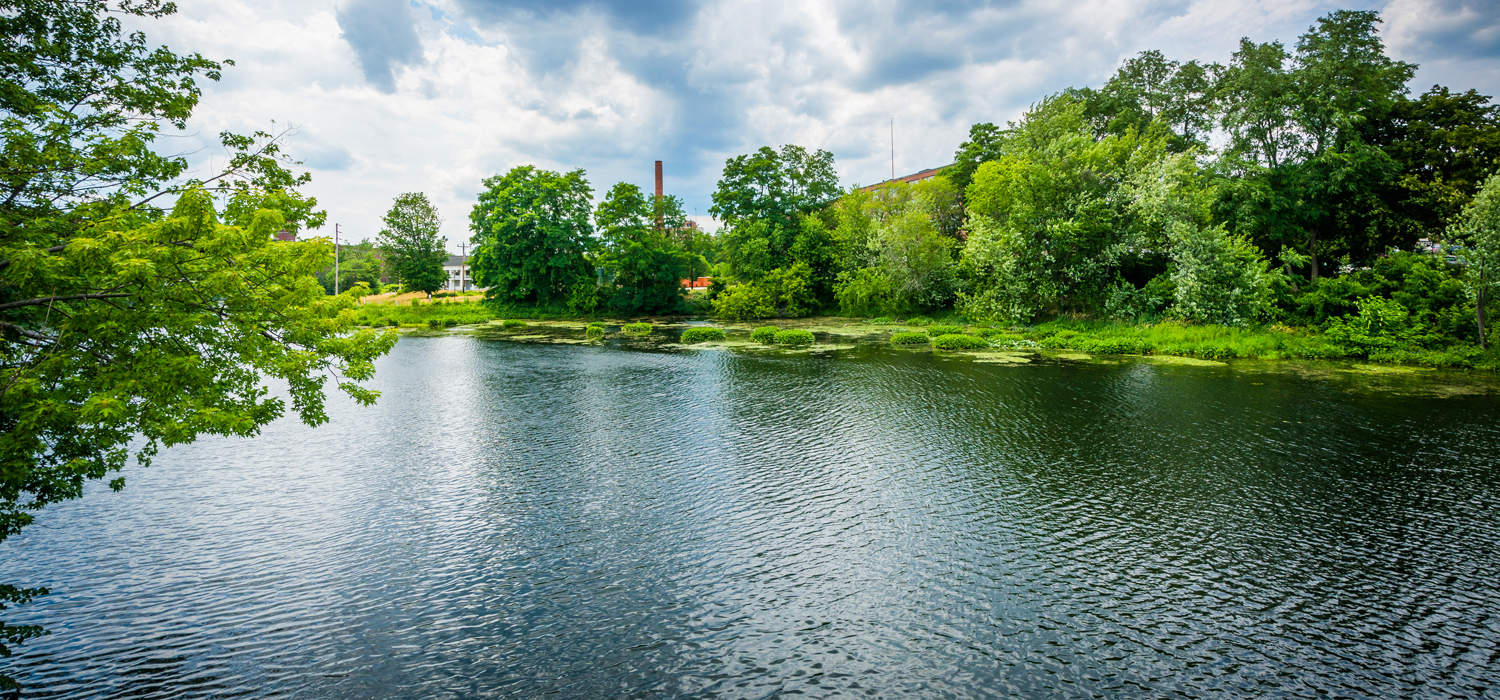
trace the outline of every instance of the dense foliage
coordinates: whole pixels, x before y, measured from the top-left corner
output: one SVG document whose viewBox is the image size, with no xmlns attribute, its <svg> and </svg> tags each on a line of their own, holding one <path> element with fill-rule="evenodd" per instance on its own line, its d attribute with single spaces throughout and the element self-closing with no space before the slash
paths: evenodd
<svg viewBox="0 0 1500 700">
<path fill-rule="evenodd" d="M 0 541 L 19 533 L 39 508 L 82 495 L 86 483 L 120 471 L 132 455 L 144 466 L 158 450 L 205 434 L 250 436 L 291 406 L 308 425 L 326 421 L 323 390 L 329 379 L 361 404 L 377 398 L 358 384 L 373 374 L 373 360 L 391 347 L 394 335 L 354 328 L 351 295 L 326 296 L 315 275 L 332 261 L 332 246 L 323 238 L 300 243 L 275 241 L 277 231 L 319 227 L 325 216 L 296 189 L 308 179 L 289 172 L 271 135 L 220 135 L 231 155 L 227 170 L 204 181 L 185 180 L 186 159 L 158 154 L 154 140 L 164 127 L 181 129 L 199 100 L 198 78 L 219 79 L 220 63 L 148 46 L 142 33 L 122 34 L 119 16 L 162 17 L 175 9 L 155 0 L 109 4 L 100 0 L 0 0 L 0 175 L 6 195 L 0 201 Z M 0 655 L 43 630 L 0 623 Z M 0 611 L 47 592 L 0 584 Z M 271 394 L 270 384 L 286 387 L 283 396 Z M 14 687 L 13 680 L 0 675 L 0 688 Z"/>
<path fill-rule="evenodd" d="M 1415 66 L 1387 57 L 1374 11 L 1340 11 L 1325 15 L 1290 47 L 1244 39 L 1227 65 L 1172 61 L 1156 50 L 1131 58 L 1100 88 L 1066 89 L 1045 98 L 1005 127 L 976 123 L 943 175 L 911 184 L 893 182 L 831 196 L 831 186 L 808 186 L 831 171 L 831 159 L 789 146 L 729 159 L 714 199 L 725 226 L 717 238 L 712 310 L 720 318 L 739 320 L 835 312 L 858 316 L 962 315 L 972 320 L 1027 324 L 1068 317 L 1255 327 L 1283 323 L 1323 332 L 1351 353 L 1369 356 L 1398 346 L 1410 353 L 1443 353 L 1469 343 L 1486 344 L 1480 330 L 1494 296 L 1493 209 L 1481 187 L 1500 164 L 1500 110 L 1486 96 L 1436 86 L 1414 98 L 1406 94 Z"/>
</svg>

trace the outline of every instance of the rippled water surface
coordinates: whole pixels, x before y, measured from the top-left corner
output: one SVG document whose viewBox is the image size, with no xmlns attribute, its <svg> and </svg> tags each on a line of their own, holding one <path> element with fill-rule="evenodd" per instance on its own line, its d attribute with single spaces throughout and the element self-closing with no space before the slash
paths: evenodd
<svg viewBox="0 0 1500 700">
<path fill-rule="evenodd" d="M 1500 697 L 1500 407 L 1494 397 L 1418 398 L 1355 392 L 1316 379 L 1235 369 L 1144 365 L 1004 366 L 889 352 L 833 359 L 522 345 L 455 337 L 403 339 L 380 367 L 378 407 L 334 404 L 331 424 L 313 429 L 282 419 L 254 440 L 209 439 L 165 452 L 151 469 L 128 471 L 129 487 L 49 509 L 24 534 L 0 546 L 0 581 L 52 586 L 54 594 L 6 614 L 53 630 L 6 662 L 38 698 L 270 697 L 306 698 L 631 697 Z"/>
</svg>

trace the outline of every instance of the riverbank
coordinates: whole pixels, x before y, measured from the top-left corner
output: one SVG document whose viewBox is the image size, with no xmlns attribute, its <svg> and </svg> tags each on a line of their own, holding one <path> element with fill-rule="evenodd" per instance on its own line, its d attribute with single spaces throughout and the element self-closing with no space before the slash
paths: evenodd
<svg viewBox="0 0 1500 700">
<path fill-rule="evenodd" d="M 1029 326 L 1007 326 L 967 323 L 963 318 L 931 319 L 920 317 L 911 319 L 828 317 L 731 322 L 692 317 L 621 319 L 569 316 L 564 309 L 508 309 L 500 313 L 485 305 L 438 299 L 430 303 L 361 307 L 357 312 L 365 325 L 399 327 L 420 332 L 462 327 L 489 335 L 511 337 L 524 334 L 493 327 L 502 319 L 523 320 L 552 340 L 599 342 L 584 337 L 589 323 L 604 325 L 607 337 L 630 336 L 620 329 L 632 322 L 651 322 L 656 332 L 633 341 L 659 343 L 690 327 L 707 326 L 725 329 L 726 337 L 719 345 L 750 348 L 766 345 L 749 337 L 756 328 L 801 329 L 813 333 L 814 342 L 797 350 L 826 351 L 858 343 L 886 343 L 909 350 L 935 349 L 989 352 L 1069 351 L 1094 355 L 1140 355 L 1221 361 L 1231 359 L 1278 360 L 1347 360 L 1379 365 L 1500 371 L 1500 352 L 1461 343 L 1440 348 L 1388 343 L 1359 345 L 1315 330 L 1278 325 L 1256 328 L 1238 328 L 1170 322 L 1139 324 L 1110 321 L 1061 320 Z"/>
</svg>

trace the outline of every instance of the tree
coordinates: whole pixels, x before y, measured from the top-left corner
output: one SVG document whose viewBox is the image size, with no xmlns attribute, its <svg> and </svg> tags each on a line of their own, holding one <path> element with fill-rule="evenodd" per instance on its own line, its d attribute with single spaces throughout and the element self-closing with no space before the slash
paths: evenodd
<svg viewBox="0 0 1500 700">
<path fill-rule="evenodd" d="M 842 257 L 836 297 L 844 313 L 854 315 L 899 314 L 930 311 L 950 303 L 955 288 L 954 253 L 958 242 L 940 228 L 957 196 L 951 181 L 945 178 L 932 178 L 915 183 L 891 183 L 871 191 L 853 192 L 841 199 L 834 211 L 838 223 L 835 234 Z"/>
<path fill-rule="evenodd" d="M 564 301 L 575 282 L 592 274 L 586 255 L 594 245 L 590 217 L 592 192 L 581 169 L 563 175 L 529 166 L 514 167 L 508 174 L 486 178 L 479 200 L 470 214 L 472 241 L 476 246 L 471 266 L 477 284 L 489 287 L 488 298 L 509 302 L 528 302 L 542 305 Z"/>
<path fill-rule="evenodd" d="M 963 253 L 964 268 L 975 288 L 960 298 L 960 305 L 970 316 L 1028 320 L 1042 312 L 1088 311 L 1099 306 L 1125 257 L 1148 247 L 1138 245 L 1132 250 L 1134 220 L 1118 190 L 1133 172 L 1167 155 L 1169 137 L 1162 129 L 1096 138 L 1086 114 L 1086 103 L 1075 94 L 1050 95 L 1011 127 L 1005 156 L 980 166 L 965 195 L 969 210 L 969 233 Z"/>
<path fill-rule="evenodd" d="M 308 180 L 286 171 L 277 141 L 268 135 L 220 135 L 232 155 L 227 170 L 205 181 L 182 180 L 186 159 L 156 154 L 151 144 L 164 125 L 182 128 L 200 96 L 196 78 L 218 79 L 220 63 L 148 47 L 142 34 L 122 35 L 117 13 L 154 19 L 175 9 L 151 0 L 109 6 L 101 0 L 2 0 L 0 4 L 0 131 L 6 148 L 0 150 L 0 421 L 0 541 L 21 531 L 45 505 L 81 496 L 85 482 L 117 473 L 131 456 L 145 466 L 160 448 L 192 441 L 201 434 L 250 436 L 287 409 L 286 400 L 269 395 L 268 379 L 285 383 L 292 408 L 310 425 L 325 421 L 323 386 L 329 380 L 363 404 L 377 397 L 357 383 L 373 375 L 373 360 L 393 346 L 394 335 L 354 329 L 350 296 L 325 296 L 314 275 L 332 260 L 327 239 L 295 243 L 273 241 L 276 231 L 318 226 L 326 217 L 295 188 Z M 0 623 L 0 656 L 43 630 Z M 47 592 L 0 585 L 0 610 Z M 15 688 L 14 680 L 0 676 L 0 687 Z"/>
<path fill-rule="evenodd" d="M 1468 243 L 1469 249 L 1464 256 L 1468 265 L 1466 277 L 1470 292 L 1474 300 L 1481 348 L 1486 348 L 1487 306 L 1500 286 L 1500 172 L 1495 172 L 1486 179 L 1483 186 L 1470 204 L 1466 206 L 1452 228 L 1452 233 L 1456 239 Z"/>
<path fill-rule="evenodd" d="M 354 244 L 342 244 L 337 251 L 338 261 L 337 273 L 339 277 L 337 289 L 341 291 L 350 289 L 362 282 L 372 291 L 379 292 L 385 275 L 384 264 L 377 255 L 375 245 L 367 240 Z M 335 267 L 331 265 L 318 273 L 318 279 L 328 294 L 335 294 Z"/>
<path fill-rule="evenodd" d="M 763 221 L 789 229 L 796 229 L 798 215 L 813 212 L 831 203 L 841 193 L 833 166 L 833 154 L 823 150 L 809 152 L 801 146 L 784 145 L 779 152 L 764 146 L 752 154 L 737 156 L 726 161 L 722 176 L 712 197 L 714 203 L 708 211 L 731 226 L 744 222 Z"/>
<path fill-rule="evenodd" d="M 664 197 L 662 201 L 648 200 L 639 187 L 626 183 L 617 183 L 596 208 L 595 217 L 603 243 L 596 267 L 610 280 L 609 287 L 613 290 L 606 303 L 611 310 L 627 314 L 656 314 L 677 312 L 683 308 L 684 293 L 680 280 L 690 274 L 690 256 L 679 247 L 666 231 L 686 229 L 685 219 L 675 198 Z"/>
<path fill-rule="evenodd" d="M 1361 139 L 1382 149 L 1400 167 L 1400 177 L 1387 183 L 1381 195 L 1391 217 L 1383 222 L 1383 239 L 1408 250 L 1416 239 L 1442 231 L 1471 200 L 1495 164 L 1500 162 L 1500 108 L 1475 90 L 1452 94 L 1448 88 L 1436 85 L 1416 99 L 1401 98 L 1383 118 L 1371 119 L 1361 125 Z"/>
<path fill-rule="evenodd" d="M 429 297 L 446 284 L 446 275 L 443 266 L 447 258 L 444 240 L 440 237 L 441 219 L 438 212 L 423 193 L 404 193 L 397 197 L 392 207 L 382 219 L 386 226 L 378 235 L 378 244 L 384 255 L 389 275 L 409 289 L 427 293 Z"/>
</svg>

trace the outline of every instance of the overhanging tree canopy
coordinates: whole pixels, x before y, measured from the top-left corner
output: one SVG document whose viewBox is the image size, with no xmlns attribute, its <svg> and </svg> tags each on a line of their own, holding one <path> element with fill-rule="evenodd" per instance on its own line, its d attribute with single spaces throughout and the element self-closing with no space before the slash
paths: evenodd
<svg viewBox="0 0 1500 700">
<path fill-rule="evenodd" d="M 220 63 L 148 46 L 142 34 L 122 35 L 118 14 L 160 18 L 176 9 L 157 0 L 0 0 L 0 337 L 0 541 L 21 531 L 42 506 L 80 496 L 85 482 L 118 472 L 133 453 L 143 465 L 162 447 L 191 441 L 201 434 L 252 435 L 291 405 L 309 425 L 325 421 L 323 386 L 328 379 L 363 404 L 377 396 L 357 384 L 373 375 L 373 360 L 392 346 L 392 335 L 354 330 L 349 297 L 327 297 L 314 277 L 332 258 L 326 238 L 296 244 L 272 240 L 276 231 L 322 224 L 315 202 L 295 190 L 308 179 L 289 172 L 271 135 L 220 137 L 232 154 L 227 170 L 204 181 L 182 180 L 187 160 L 154 152 L 152 143 L 163 126 L 183 127 L 199 97 L 196 78 L 218 79 Z M 0 656 L 41 629 L 0 624 Z M 46 592 L 0 586 L 0 610 Z M 285 398 L 271 394 L 265 384 L 272 377 L 286 383 Z M 132 454 L 129 441 L 144 438 Z"/>
</svg>

